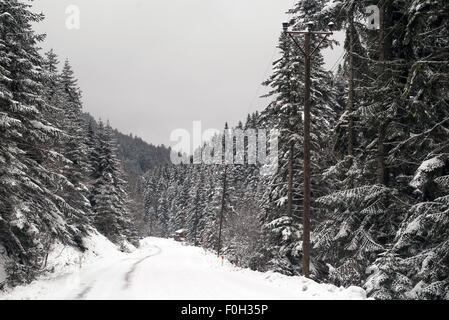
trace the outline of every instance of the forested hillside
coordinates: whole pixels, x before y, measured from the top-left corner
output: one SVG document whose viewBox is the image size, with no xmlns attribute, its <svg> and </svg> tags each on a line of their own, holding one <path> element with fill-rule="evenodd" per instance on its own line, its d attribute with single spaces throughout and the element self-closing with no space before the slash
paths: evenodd
<svg viewBox="0 0 449 320">
<path fill-rule="evenodd" d="M 314 22 L 314 29 L 325 29 L 330 21 L 346 33 L 344 61 L 335 73 L 324 70 L 322 56 L 319 52 L 313 57 L 312 80 L 312 276 L 315 280 L 347 286 L 356 285 L 364 286 L 371 297 L 382 299 L 449 299 L 449 1 L 379 0 L 380 26 L 378 31 L 367 27 L 365 10 L 373 1 L 351 1 L 299 0 L 291 11 L 290 27 L 294 30 L 305 30 L 308 22 Z M 279 129 L 279 170 L 274 176 L 264 177 L 259 174 L 260 166 L 238 165 L 195 165 L 169 166 L 150 171 L 146 176 L 145 208 L 152 235 L 166 236 L 184 226 L 189 242 L 221 250 L 236 264 L 260 270 L 275 270 L 289 275 L 301 273 L 302 240 L 303 164 L 303 133 L 304 69 L 303 56 L 290 38 L 282 33 L 278 47 L 282 57 L 273 64 L 274 73 L 265 83 L 271 90 L 272 102 L 259 114 L 250 115 L 245 124 L 235 126 Z M 316 37 L 311 39 L 316 46 L 320 38 Z M 288 194 L 289 184 L 293 192 Z"/>
<path fill-rule="evenodd" d="M 163 145 L 159 146 L 155 146 L 145 141 L 141 138 L 132 134 L 126 135 L 115 129 L 113 131 L 114 137 L 117 143 L 117 155 L 123 164 L 125 172 L 129 175 L 134 175 L 140 177 L 148 171 L 154 168 L 170 164 L 170 148 Z M 91 123 L 95 131 L 97 129 L 98 125 L 97 121 L 89 113 L 84 113 L 82 117 L 87 124 Z"/>
<path fill-rule="evenodd" d="M 134 225 L 137 229 L 138 233 L 142 234 L 146 234 L 149 228 L 145 221 L 144 197 L 143 199 L 144 189 L 142 176 L 147 172 L 152 169 L 168 165 L 170 162 L 170 157 L 171 149 L 164 146 L 155 146 L 144 141 L 140 138 L 131 134 L 126 135 L 115 129 L 112 132 L 117 149 L 116 153 L 119 161 L 124 172 L 124 176 L 126 183 L 125 189 L 129 199 L 128 206 Z M 85 123 L 94 134 L 99 131 L 99 123 L 88 113 L 84 113 L 82 117 Z"/>
</svg>

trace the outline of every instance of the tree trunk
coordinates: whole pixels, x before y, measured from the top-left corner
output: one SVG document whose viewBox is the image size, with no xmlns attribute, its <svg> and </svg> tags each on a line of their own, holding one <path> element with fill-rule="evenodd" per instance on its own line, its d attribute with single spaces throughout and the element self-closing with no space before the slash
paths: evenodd
<svg viewBox="0 0 449 320">
<path fill-rule="evenodd" d="M 384 143 L 385 135 L 385 130 L 383 125 L 379 125 L 378 130 L 378 143 L 377 160 L 378 164 L 377 173 L 377 184 L 385 185 L 385 147 Z"/>
<path fill-rule="evenodd" d="M 354 105 L 354 72 L 353 57 L 354 35 L 354 31 L 353 18 L 351 17 L 350 25 L 349 30 L 349 38 L 350 42 L 349 47 L 350 45 L 349 52 L 349 86 L 348 99 L 347 110 L 349 119 L 348 130 L 348 155 L 353 157 L 354 153 L 354 146 L 353 135 L 354 137 L 353 128 L 354 126 L 352 113 Z"/>
<path fill-rule="evenodd" d="M 198 246 L 197 234 L 198 222 L 199 218 L 198 220 L 198 214 L 197 209 L 198 211 L 197 207 L 198 209 L 198 202 L 196 205 L 195 212 L 195 216 L 194 233 L 194 245 L 197 246 Z"/>
<path fill-rule="evenodd" d="M 227 165 L 225 164 L 224 168 L 223 185 L 222 200 L 220 216 L 219 229 L 218 239 L 217 250 L 217 255 L 220 256 L 221 250 L 222 231 L 224 214 L 225 206 L 225 202 L 227 183 Z"/>
<path fill-rule="evenodd" d="M 380 65 L 379 69 L 380 75 L 380 81 L 382 82 L 388 78 L 384 62 L 390 58 L 391 42 L 391 37 L 387 30 L 390 25 L 390 0 L 379 0 L 380 16 L 379 45 L 379 59 Z M 386 174 L 385 159 L 386 155 L 385 150 L 385 138 L 387 126 L 385 119 L 380 119 L 380 123 L 378 125 L 378 130 L 377 135 L 378 135 L 377 158 L 377 183 L 384 185 L 386 184 Z"/>
<path fill-rule="evenodd" d="M 288 204 L 287 213 L 289 217 L 293 216 L 293 165 L 293 159 L 294 145 L 292 141 L 290 144 L 289 164 L 288 167 L 288 175 L 289 173 L 288 180 Z"/>
</svg>

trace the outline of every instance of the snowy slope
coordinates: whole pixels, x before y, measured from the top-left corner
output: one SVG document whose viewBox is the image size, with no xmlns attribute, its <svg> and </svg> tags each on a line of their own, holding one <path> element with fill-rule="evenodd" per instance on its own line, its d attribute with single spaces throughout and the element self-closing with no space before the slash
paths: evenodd
<svg viewBox="0 0 449 320">
<path fill-rule="evenodd" d="M 244 300 L 259 299 L 276 300 L 323 299 L 366 299 L 366 294 L 363 289 L 355 287 L 346 289 L 324 284 L 319 284 L 301 277 L 290 277 L 275 273 L 263 273 L 237 268 L 226 261 L 222 261 L 213 254 L 202 249 L 183 245 L 172 240 L 152 238 L 142 240 L 140 248 L 130 253 L 123 253 L 103 237 L 97 234 L 87 239 L 90 250 L 82 256 L 83 261 L 80 267 L 80 253 L 72 249 L 54 250 L 48 262 L 55 267 L 55 272 L 26 286 L 16 288 L 8 293 L 0 294 L 0 299 L 89 299 L 139 299 L 160 300 L 164 299 L 195 300 Z"/>
<path fill-rule="evenodd" d="M 0 244 L 0 286 L 6 279 L 5 262 L 4 256 L 3 256 L 5 251 L 4 247 Z"/>
</svg>

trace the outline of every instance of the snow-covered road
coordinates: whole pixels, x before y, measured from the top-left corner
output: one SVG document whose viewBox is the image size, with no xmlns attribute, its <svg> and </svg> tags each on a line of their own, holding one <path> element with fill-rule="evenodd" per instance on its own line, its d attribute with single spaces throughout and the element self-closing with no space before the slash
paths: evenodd
<svg viewBox="0 0 449 320">
<path fill-rule="evenodd" d="M 264 299 L 268 300 L 325 299 L 365 299 L 365 293 L 362 289 L 354 287 L 346 289 L 324 284 L 319 284 L 301 277 L 289 277 L 275 273 L 261 273 L 235 267 L 226 261 L 222 261 L 211 253 L 199 248 L 183 245 L 172 240 L 153 238 L 149 238 L 141 241 L 141 248 L 129 254 L 118 253 L 89 263 L 74 271 L 35 281 L 30 285 L 17 288 L 3 296 L 0 295 L 0 299 L 101 299 L 114 300 L 118 299 L 179 300 L 241 300 Z"/>
</svg>

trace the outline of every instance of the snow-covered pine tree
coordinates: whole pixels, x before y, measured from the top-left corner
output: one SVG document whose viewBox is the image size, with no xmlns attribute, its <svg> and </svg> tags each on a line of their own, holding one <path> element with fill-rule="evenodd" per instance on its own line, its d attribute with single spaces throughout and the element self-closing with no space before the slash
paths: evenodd
<svg viewBox="0 0 449 320">
<path fill-rule="evenodd" d="M 189 194 L 189 202 L 186 207 L 187 217 L 186 225 L 187 233 L 187 237 L 190 242 L 196 246 L 199 246 L 202 242 L 201 236 L 203 228 L 203 217 L 205 205 L 205 189 L 206 185 L 204 177 L 204 171 L 203 167 L 197 167 L 193 175 L 190 189 Z"/>
<path fill-rule="evenodd" d="M 67 202 L 55 193 L 56 183 L 59 173 L 54 171 L 62 156 L 52 148 L 62 132 L 43 116 L 49 113 L 50 105 L 46 102 L 43 72 L 43 61 L 38 52 L 37 44 L 44 38 L 32 32 L 32 24 L 43 19 L 43 15 L 31 13 L 29 5 L 16 0 L 1 0 L 0 8 L 0 163 L 0 243 L 6 249 L 8 282 L 13 285 L 25 281 L 31 281 L 44 266 L 45 256 L 53 242 L 58 241 L 75 246 L 82 232 L 66 222 L 66 213 L 74 210 Z"/>
<path fill-rule="evenodd" d="M 303 134 L 302 111 L 304 104 L 304 60 L 300 51 L 286 34 L 281 34 L 279 45 L 282 57 L 274 63 L 274 73 L 265 84 L 273 89 L 268 95 L 276 98 L 262 113 L 259 120 L 263 127 L 279 129 L 281 134 L 279 140 L 279 172 L 273 176 L 270 182 L 270 190 L 266 198 L 264 222 L 264 229 L 266 234 L 268 255 L 272 252 L 273 257 L 269 259 L 271 268 L 288 274 L 298 274 L 300 270 L 301 248 L 299 247 L 301 232 L 300 221 L 302 207 L 303 179 L 302 163 L 303 159 Z M 323 69 L 323 57 L 318 51 L 312 59 L 312 133 L 312 152 L 313 176 L 326 165 L 331 146 L 327 138 L 327 133 L 336 119 L 336 108 L 335 91 L 332 87 L 332 75 Z M 321 25 L 314 19 L 320 11 L 323 5 L 322 1 L 299 1 L 295 7 L 289 12 L 294 15 L 290 23 L 294 30 L 304 30 L 308 21 L 314 21 L 318 29 Z M 287 209 L 289 200 L 288 189 L 289 172 L 293 171 L 292 217 L 287 214 Z M 312 186 L 314 197 L 323 194 L 327 191 L 325 183 L 315 178 Z M 317 44 L 321 40 L 314 36 L 312 42 Z M 313 272 L 316 277 L 317 268 L 312 265 Z M 318 213 L 315 209 L 314 218 L 316 219 Z M 330 44 L 326 43 L 324 47 Z"/>
<path fill-rule="evenodd" d="M 400 221 L 400 215 L 404 210 L 404 196 L 400 194 L 388 177 L 386 165 L 386 156 L 388 152 L 387 141 L 393 140 L 389 130 L 391 123 L 396 115 L 394 111 L 399 103 L 393 84 L 399 82 L 398 74 L 384 65 L 402 67 L 400 59 L 396 59 L 397 65 L 389 63 L 394 57 L 391 47 L 392 36 L 391 21 L 386 18 L 394 12 L 392 3 L 381 2 L 381 26 L 379 31 L 367 30 L 364 19 L 366 2 L 342 1 L 336 6 L 327 8 L 323 14 L 335 19 L 338 27 L 346 29 L 347 39 L 345 47 L 348 57 L 344 67 L 348 76 L 348 89 L 347 110 L 342 116 L 336 128 L 335 141 L 340 160 L 324 173 L 324 179 L 332 181 L 336 192 L 317 201 L 329 209 L 327 218 L 318 228 L 315 246 L 321 260 L 329 265 L 329 279 L 338 284 L 352 284 L 361 285 L 366 278 L 365 269 L 378 255 L 392 239 Z M 392 89 L 389 94 L 386 88 Z"/>
<path fill-rule="evenodd" d="M 373 273 L 368 280 L 366 286 L 371 296 L 382 299 L 449 299 L 449 285 L 447 280 L 449 276 L 448 261 L 449 252 L 448 241 L 448 201 L 449 187 L 448 183 L 449 135 L 448 93 L 449 55 L 447 51 L 449 27 L 446 21 L 448 14 L 449 4 L 444 1 L 432 1 L 423 3 L 418 1 L 408 1 L 403 11 L 407 22 L 402 34 L 401 43 L 408 48 L 407 60 L 410 66 L 406 83 L 402 88 L 402 98 L 406 100 L 407 108 L 400 111 L 405 125 L 399 129 L 398 142 L 390 152 L 390 158 L 397 164 L 394 168 L 402 173 L 402 179 L 405 191 L 416 199 L 408 211 L 388 251 L 369 268 Z"/>
<path fill-rule="evenodd" d="M 157 223 L 157 204 L 159 197 L 161 193 L 161 186 L 158 182 L 159 176 L 162 169 L 160 168 L 156 168 L 149 171 L 144 177 L 144 198 L 145 216 L 144 220 L 147 226 L 147 234 L 150 236 L 154 236 L 155 226 Z"/>
<path fill-rule="evenodd" d="M 63 105 L 66 97 L 61 89 L 60 74 L 58 69 L 59 67 L 59 62 L 57 54 L 56 54 L 53 49 L 47 52 L 46 52 L 42 63 L 45 74 L 43 81 L 44 81 L 44 88 L 46 92 L 46 97 L 48 108 L 45 113 L 45 117 L 49 119 L 56 126 L 61 129 L 64 129 L 62 124 L 64 123 Z"/>
<path fill-rule="evenodd" d="M 371 296 L 378 299 L 447 299 L 449 295 L 449 243 L 448 239 L 449 227 L 449 154 L 446 153 L 424 161 L 418 169 L 414 178 L 410 184 L 416 191 L 422 201 L 412 206 L 397 232 L 396 237 L 389 250 L 380 256 L 368 270 L 371 274 L 366 283 L 366 288 Z"/>
<path fill-rule="evenodd" d="M 443 53 L 448 41 L 441 35 L 449 32 L 442 22 L 444 6 L 439 0 L 423 5 L 416 1 L 381 1 L 381 27 L 379 31 L 363 30 L 363 25 L 356 27 L 363 50 L 355 54 L 364 64 L 356 84 L 357 102 L 358 106 L 353 114 L 358 119 L 356 123 L 358 140 L 353 158 L 348 157 L 326 171 L 325 177 L 336 181 L 337 192 L 319 200 L 331 209 L 329 219 L 320 226 L 319 235 L 316 245 L 325 261 L 330 264 L 330 279 L 341 284 L 362 284 L 367 278 L 366 270 L 371 263 L 377 261 L 368 270 L 375 272 L 366 285 L 372 294 L 380 298 L 413 296 L 411 288 L 422 280 L 431 287 L 433 282 L 423 272 L 422 277 L 411 261 L 417 262 L 426 255 L 426 249 L 414 247 L 404 240 L 410 236 L 420 238 L 423 227 L 427 230 L 434 228 L 425 215 L 443 210 L 433 201 L 437 198 L 427 187 L 420 191 L 414 191 L 409 183 L 414 180 L 415 173 L 419 166 L 436 157 L 444 157 L 447 147 L 447 87 L 447 68 L 443 67 L 447 61 L 447 53 Z M 420 215 L 426 223 L 417 229 L 415 224 Z M 420 192 L 431 194 L 430 198 L 416 199 Z M 441 296 L 441 286 L 432 296 Z M 342 1 L 343 6 L 356 3 L 352 1 Z M 433 235 L 429 235 L 429 243 L 433 243 Z M 417 68 L 423 68 L 423 72 L 416 72 Z M 430 203 L 435 207 L 428 210 Z"/>
<path fill-rule="evenodd" d="M 169 179 L 169 168 L 163 168 L 162 175 L 158 176 L 158 184 L 161 191 L 156 199 L 155 206 L 155 219 L 153 225 L 153 232 L 157 235 L 163 237 L 169 237 L 169 225 L 168 225 L 170 217 L 173 213 L 169 212 L 169 207 L 168 200 L 169 196 L 168 187 L 171 181 Z"/>
<path fill-rule="evenodd" d="M 82 111 L 81 92 L 78 87 L 76 78 L 68 60 L 66 60 L 63 67 L 59 80 L 58 90 L 61 90 L 64 100 L 62 107 L 63 115 L 62 127 L 66 135 L 64 141 L 64 148 L 63 153 L 70 162 L 64 166 L 63 172 L 72 186 L 72 190 L 67 190 L 65 198 L 70 205 L 78 211 L 69 218 L 69 222 L 84 230 L 91 223 L 93 215 L 91 205 L 89 199 L 89 165 L 88 161 L 89 151 L 87 144 L 87 129 L 85 123 L 82 118 Z"/>
<path fill-rule="evenodd" d="M 116 154 L 116 146 L 111 128 L 108 123 L 106 126 L 100 121 L 97 135 L 98 135 L 97 153 L 99 157 L 98 170 L 98 178 L 93 183 L 92 188 L 93 208 L 95 217 L 94 221 L 97 229 L 112 241 L 119 244 L 124 240 L 135 241 L 135 231 L 129 216 L 128 205 L 128 198 L 125 189 L 125 182 L 122 170 Z"/>
</svg>

